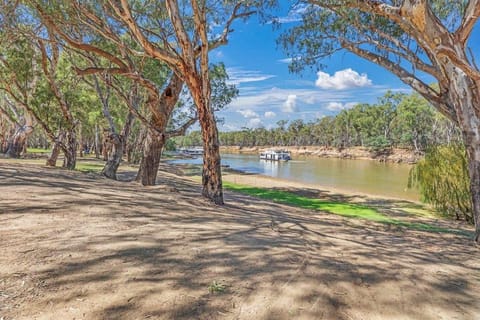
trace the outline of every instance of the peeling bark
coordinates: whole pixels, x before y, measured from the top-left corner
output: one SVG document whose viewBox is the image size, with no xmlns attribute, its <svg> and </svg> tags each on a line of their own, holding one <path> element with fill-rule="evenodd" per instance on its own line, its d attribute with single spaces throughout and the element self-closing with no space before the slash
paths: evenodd
<svg viewBox="0 0 480 320">
<path fill-rule="evenodd" d="M 28 136 L 30 136 L 33 131 L 33 127 L 27 125 L 23 126 L 19 126 L 16 130 L 15 133 L 11 136 L 8 145 L 6 153 L 8 157 L 15 158 L 19 158 L 21 155 L 25 147 Z"/>
<path fill-rule="evenodd" d="M 74 170 L 76 165 L 76 160 L 77 142 L 75 130 L 76 129 L 72 129 L 67 131 L 65 137 L 65 142 L 61 145 L 63 145 L 62 150 L 64 154 L 64 158 L 63 167 L 70 170 Z"/>
<path fill-rule="evenodd" d="M 108 143 L 112 145 L 112 149 L 109 155 L 108 160 L 105 165 L 101 173 L 108 178 L 115 180 L 117 179 L 116 175 L 117 171 L 122 159 L 130 131 L 134 118 L 134 114 L 129 113 L 126 120 L 124 127 L 121 134 L 111 133 L 108 138 Z"/>
<path fill-rule="evenodd" d="M 144 144 L 144 148 L 143 157 L 137 174 L 136 181 L 140 182 L 143 186 L 150 186 L 155 185 L 160 161 L 161 153 L 165 143 L 165 135 L 159 133 L 154 130 L 149 129 L 146 136 Z"/>
<path fill-rule="evenodd" d="M 451 77 L 449 95 L 451 101 L 456 107 L 458 123 L 462 131 L 463 137 L 467 152 L 470 184 L 472 199 L 472 208 L 475 227 L 475 236 L 474 241 L 480 244 L 480 112 L 477 106 L 480 105 L 480 91 L 473 80 L 468 77 L 463 71 L 453 65 L 448 65 L 447 68 L 451 73 Z"/>
<path fill-rule="evenodd" d="M 50 155 L 46 162 L 47 167 L 48 166 L 55 167 L 58 159 L 59 154 L 61 150 L 61 145 L 64 139 L 65 135 L 63 131 L 58 134 L 58 136 L 53 145 L 51 154 Z"/>
</svg>

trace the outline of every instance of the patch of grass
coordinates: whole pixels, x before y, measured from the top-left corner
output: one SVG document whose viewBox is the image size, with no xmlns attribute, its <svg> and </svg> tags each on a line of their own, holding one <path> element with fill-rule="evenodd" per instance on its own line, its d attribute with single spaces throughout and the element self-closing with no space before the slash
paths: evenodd
<svg viewBox="0 0 480 320">
<path fill-rule="evenodd" d="M 27 153 L 50 153 L 50 149 L 34 148 L 27 148 Z"/>
<path fill-rule="evenodd" d="M 209 292 L 212 293 L 221 293 L 225 292 L 226 288 L 226 285 L 221 283 L 214 280 L 208 287 Z"/>
<path fill-rule="evenodd" d="M 76 166 L 75 170 L 83 172 L 92 173 L 97 173 L 101 172 L 104 166 L 104 164 L 98 163 L 77 163 Z"/>
<path fill-rule="evenodd" d="M 290 192 L 240 185 L 224 182 L 223 184 L 227 189 L 249 195 L 279 203 L 290 205 L 302 208 L 321 211 L 330 213 L 350 218 L 360 219 L 397 226 L 405 227 L 411 229 L 423 231 L 447 233 L 453 233 L 466 235 L 464 231 L 443 228 L 424 223 L 407 222 L 384 215 L 376 209 L 362 205 L 345 202 L 341 202 L 329 201 L 301 196 L 295 194 Z"/>
</svg>

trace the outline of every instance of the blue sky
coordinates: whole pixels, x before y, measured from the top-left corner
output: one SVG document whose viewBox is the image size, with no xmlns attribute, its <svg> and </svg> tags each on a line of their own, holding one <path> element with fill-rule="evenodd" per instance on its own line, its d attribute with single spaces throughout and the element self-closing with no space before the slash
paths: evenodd
<svg viewBox="0 0 480 320">
<path fill-rule="evenodd" d="M 255 18 L 245 23 L 237 23 L 227 45 L 219 48 L 210 54 L 212 61 L 221 61 L 226 65 L 231 81 L 239 90 L 239 97 L 217 115 L 225 120 L 223 124 L 219 124 L 219 131 L 239 130 L 243 127 L 255 128 L 262 126 L 266 128 L 276 127 L 276 123 L 280 120 L 302 119 L 308 121 L 337 113 L 358 103 L 373 103 L 387 91 L 411 92 L 410 88 L 401 82 L 397 77 L 380 67 L 346 52 L 342 52 L 322 61 L 327 67 L 319 73 L 312 70 L 306 70 L 301 74 L 291 74 L 288 70 L 288 59 L 276 43 L 279 32 L 273 30 L 271 25 L 261 25 Z M 286 27 L 294 23 L 293 17 Z M 478 38 L 478 31 L 476 36 L 472 35 L 473 39 Z"/>
</svg>

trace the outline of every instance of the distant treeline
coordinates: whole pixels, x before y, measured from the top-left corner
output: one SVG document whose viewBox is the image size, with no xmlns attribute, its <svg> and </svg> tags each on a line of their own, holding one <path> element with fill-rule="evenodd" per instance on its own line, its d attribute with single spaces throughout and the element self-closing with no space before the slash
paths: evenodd
<svg viewBox="0 0 480 320">
<path fill-rule="evenodd" d="M 429 146 L 461 142 L 461 134 L 456 125 L 438 112 L 424 99 L 416 93 L 408 94 L 387 92 L 383 97 L 379 98 L 376 104 L 358 104 L 350 109 L 343 110 L 335 116 L 327 116 L 307 123 L 300 119 L 288 122 L 284 120 L 277 122 L 277 126 L 271 129 L 259 128 L 254 129 L 244 128 L 240 131 L 224 132 L 220 133 L 220 141 L 222 145 L 247 147 L 260 146 L 321 146 L 342 148 L 360 146 L 376 149 L 395 147 L 406 148 L 417 151 L 424 151 Z M 185 137 L 180 138 L 175 141 L 176 145 L 180 146 L 201 145 L 201 132 L 193 132 Z"/>
</svg>

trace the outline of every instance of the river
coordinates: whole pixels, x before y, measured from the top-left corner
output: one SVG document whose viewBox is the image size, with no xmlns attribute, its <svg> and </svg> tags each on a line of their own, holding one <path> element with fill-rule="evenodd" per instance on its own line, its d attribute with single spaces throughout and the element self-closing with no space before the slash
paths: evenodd
<svg viewBox="0 0 480 320">
<path fill-rule="evenodd" d="M 369 160 L 354 160 L 330 158 L 304 157 L 294 157 L 291 161 L 282 162 L 259 160 L 258 155 L 232 154 L 222 154 L 222 164 L 229 166 L 233 169 L 295 181 L 318 185 L 319 186 L 331 187 L 349 192 L 358 192 L 387 197 L 418 201 L 420 196 L 417 190 L 407 189 L 408 176 L 411 166 L 406 164 L 385 163 Z M 202 164 L 202 158 L 182 159 L 169 161 L 170 163 L 189 164 Z"/>
</svg>

